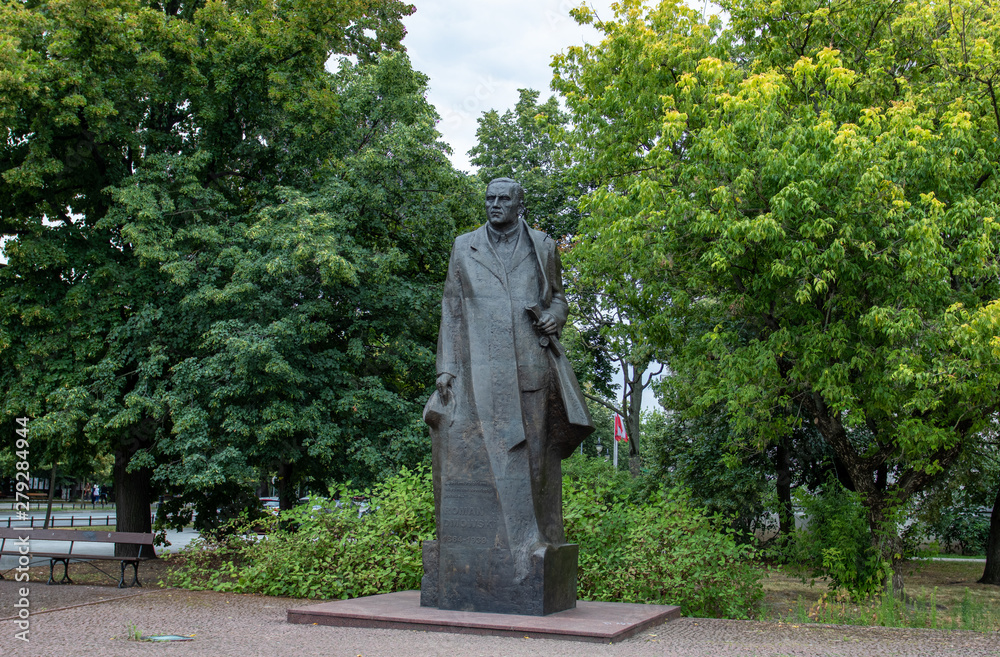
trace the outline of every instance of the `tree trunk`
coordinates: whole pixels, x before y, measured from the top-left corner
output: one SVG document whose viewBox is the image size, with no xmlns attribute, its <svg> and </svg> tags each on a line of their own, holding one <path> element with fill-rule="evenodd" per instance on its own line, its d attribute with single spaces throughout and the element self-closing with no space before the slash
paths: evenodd
<svg viewBox="0 0 1000 657">
<path fill-rule="evenodd" d="M 297 500 L 293 478 L 293 464 L 284 462 L 278 466 L 278 479 L 277 483 L 279 496 L 279 506 L 280 510 L 291 510 Z"/>
<path fill-rule="evenodd" d="M 116 519 L 116 530 L 122 532 L 151 533 L 152 469 L 145 467 L 128 471 L 128 465 L 131 459 L 148 441 L 142 440 L 142 428 L 131 428 L 114 454 L 113 478 L 115 489 Z M 115 544 L 115 556 L 138 556 L 139 546 Z M 143 555 L 147 554 L 148 547 L 143 549 Z"/>
<path fill-rule="evenodd" d="M 777 494 L 779 502 L 778 512 L 779 520 L 779 534 L 790 535 L 795 528 L 793 508 L 791 494 L 791 478 L 789 452 L 788 445 L 790 438 L 786 436 L 778 442 L 775 463 Z"/>
<path fill-rule="evenodd" d="M 982 577 L 977 583 L 985 584 L 1000 585 L 1000 487 L 997 493 L 991 515 L 990 528 L 986 551 L 986 563 Z"/>
<path fill-rule="evenodd" d="M 803 405 L 812 416 L 821 434 L 835 454 L 838 476 L 843 483 L 846 478 L 854 486 L 850 489 L 861 494 L 862 503 L 867 513 L 872 544 L 885 561 L 891 565 L 892 574 L 887 576 L 883 583 L 886 590 L 890 587 L 894 594 L 903 596 L 902 565 L 902 542 L 895 527 L 888 522 L 890 509 L 902 507 L 914 494 L 927 488 L 961 455 L 968 433 L 975 426 L 969 418 L 959 421 L 953 428 L 959 439 L 952 446 L 940 448 L 924 457 L 941 467 L 936 473 L 922 468 L 909 468 L 897 476 L 892 484 L 888 485 L 886 459 L 891 458 L 892 444 L 879 444 L 873 454 L 860 453 L 852 443 L 848 432 L 841 421 L 842 413 L 828 408 L 822 397 L 815 392 L 803 397 Z M 871 421 L 869 425 L 873 435 L 877 435 L 877 429 Z"/>
<path fill-rule="evenodd" d="M 641 423 L 642 395 L 645 387 L 643 383 L 643 371 L 633 366 L 633 377 L 630 383 L 631 394 L 627 401 L 627 405 L 623 403 L 623 409 L 627 411 L 625 419 L 628 435 L 629 470 L 632 477 L 638 477 L 641 473 L 641 460 L 639 452 L 641 433 Z"/>
<path fill-rule="evenodd" d="M 835 474 L 841 485 L 848 491 L 855 492 L 856 488 L 852 477 L 846 465 L 838 456 L 834 455 L 833 461 Z"/>
<path fill-rule="evenodd" d="M 51 470 L 50 477 L 47 504 L 46 514 L 43 527 L 45 529 L 49 528 L 51 518 L 54 496 L 56 475 L 57 473 L 57 464 L 54 463 Z"/>
<path fill-rule="evenodd" d="M 891 526 L 886 515 L 890 508 L 883 497 L 879 496 L 878 500 L 869 498 L 868 511 L 869 529 L 873 548 L 890 567 L 890 571 L 886 575 L 882 586 L 883 592 L 891 592 L 893 596 L 902 599 L 904 595 L 902 548 L 902 541 L 895 528 Z"/>
</svg>

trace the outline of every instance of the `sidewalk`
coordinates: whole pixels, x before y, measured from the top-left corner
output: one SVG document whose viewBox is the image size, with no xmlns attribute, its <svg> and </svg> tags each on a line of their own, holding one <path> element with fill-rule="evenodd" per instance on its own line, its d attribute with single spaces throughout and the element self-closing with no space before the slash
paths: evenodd
<svg viewBox="0 0 1000 657">
<path fill-rule="evenodd" d="M 502 638 L 395 630 L 361 629 L 288 624 L 284 621 L 286 608 L 304 604 L 301 600 L 170 589 L 128 590 L 83 586 L 53 586 L 31 583 L 30 644 L 13 639 L 17 629 L 11 620 L 0 621 L 0 656 L 63 657 L 80 654 L 90 657 L 126 657 L 152 655 L 223 657 L 355 657 L 493 656 L 500 657 L 701 657 L 757 656 L 920 657 L 1000 657 L 1000 634 L 804 625 L 765 622 L 713 620 L 684 618 L 661 625 L 619 644 L 607 645 L 548 640 Z M 128 640 L 130 626 L 145 634 L 195 635 L 194 641 L 164 645 Z M 0 618 L 11 617 L 17 583 L 0 580 Z"/>
</svg>

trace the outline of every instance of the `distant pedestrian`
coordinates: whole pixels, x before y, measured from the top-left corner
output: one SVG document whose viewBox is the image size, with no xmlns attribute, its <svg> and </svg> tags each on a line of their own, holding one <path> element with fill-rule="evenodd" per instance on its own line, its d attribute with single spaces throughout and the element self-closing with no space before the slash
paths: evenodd
<svg viewBox="0 0 1000 657">
<path fill-rule="evenodd" d="M 91 495 L 92 499 L 92 503 L 94 506 L 98 502 L 101 493 L 99 484 L 94 484 Z"/>
</svg>

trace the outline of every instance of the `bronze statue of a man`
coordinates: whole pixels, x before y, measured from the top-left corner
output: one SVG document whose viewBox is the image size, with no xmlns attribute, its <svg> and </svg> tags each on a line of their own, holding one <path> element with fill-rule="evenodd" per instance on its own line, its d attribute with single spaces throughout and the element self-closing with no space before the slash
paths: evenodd
<svg viewBox="0 0 1000 657">
<path fill-rule="evenodd" d="M 445 285 L 437 358 L 437 389 L 425 408 L 424 418 L 431 428 L 433 446 L 437 541 L 425 543 L 421 604 L 448 609 L 543 615 L 575 606 L 577 547 L 565 542 L 561 508 L 561 459 L 567 458 L 594 427 L 576 379 L 558 339 L 569 314 L 561 278 L 561 266 L 555 242 L 524 222 L 524 190 L 513 179 L 501 178 L 489 182 L 486 195 L 487 224 L 455 240 Z"/>
</svg>

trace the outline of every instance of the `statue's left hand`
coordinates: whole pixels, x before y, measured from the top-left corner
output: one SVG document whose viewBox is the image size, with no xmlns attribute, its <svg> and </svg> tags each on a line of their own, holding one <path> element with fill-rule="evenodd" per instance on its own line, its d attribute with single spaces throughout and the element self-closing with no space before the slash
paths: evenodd
<svg viewBox="0 0 1000 657">
<path fill-rule="evenodd" d="M 436 386 L 440 399 L 443 404 L 448 404 L 451 396 L 451 389 L 452 381 L 456 378 L 451 373 L 442 373 L 438 375 L 436 382 Z"/>
<path fill-rule="evenodd" d="M 536 324 L 537 329 L 542 333 L 546 335 L 556 335 L 558 332 L 558 323 L 551 313 L 547 312 L 543 312 L 540 318 Z"/>
</svg>

